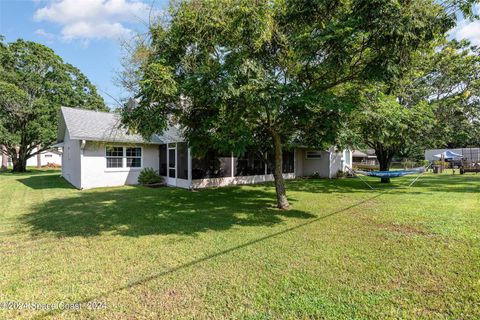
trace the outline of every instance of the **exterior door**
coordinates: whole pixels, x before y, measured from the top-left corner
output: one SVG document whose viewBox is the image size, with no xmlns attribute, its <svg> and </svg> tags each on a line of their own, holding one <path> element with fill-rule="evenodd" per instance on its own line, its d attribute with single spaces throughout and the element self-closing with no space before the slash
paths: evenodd
<svg viewBox="0 0 480 320">
<path fill-rule="evenodd" d="M 176 186 L 177 168 L 177 159 L 176 144 L 169 144 L 168 147 L 168 168 L 167 173 L 168 175 L 167 180 L 167 184 L 170 185 Z"/>
</svg>

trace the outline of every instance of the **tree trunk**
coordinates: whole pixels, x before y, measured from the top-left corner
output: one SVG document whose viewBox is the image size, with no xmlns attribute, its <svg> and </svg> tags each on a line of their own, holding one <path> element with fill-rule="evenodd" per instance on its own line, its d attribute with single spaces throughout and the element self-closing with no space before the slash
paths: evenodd
<svg viewBox="0 0 480 320">
<path fill-rule="evenodd" d="M 6 147 L 3 145 L 1 146 L 0 146 L 2 150 L 0 151 L 1 157 L 1 164 L 0 171 L 2 171 L 7 170 L 8 164 L 8 156 Z"/>
<path fill-rule="evenodd" d="M 392 159 L 391 153 L 385 150 L 376 150 L 377 159 L 378 159 L 380 167 L 380 171 L 389 171 Z M 386 177 L 382 178 L 381 179 L 381 183 L 390 183 L 390 178 Z"/>
<path fill-rule="evenodd" d="M 290 206 L 286 195 L 285 184 L 282 173 L 283 161 L 283 155 L 281 139 L 279 135 L 276 131 L 272 130 L 271 132 L 274 146 L 275 162 L 274 171 L 273 173 L 275 182 L 277 201 L 277 207 L 280 209 L 288 209 Z"/>
<path fill-rule="evenodd" d="M 13 168 L 13 172 L 17 172 L 20 173 L 22 172 L 26 172 L 26 168 L 27 158 L 23 149 L 21 148 L 17 151 L 16 155 L 12 155 Z"/>
</svg>

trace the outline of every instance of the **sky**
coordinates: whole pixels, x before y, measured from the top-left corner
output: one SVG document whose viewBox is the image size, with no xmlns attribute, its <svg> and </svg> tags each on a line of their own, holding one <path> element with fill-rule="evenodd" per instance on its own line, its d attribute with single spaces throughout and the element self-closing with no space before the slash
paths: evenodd
<svg viewBox="0 0 480 320">
<path fill-rule="evenodd" d="M 117 71 L 121 69 L 120 62 L 121 53 L 120 45 L 123 40 L 131 38 L 134 33 L 147 31 L 146 24 L 152 8 L 157 12 L 166 8 L 169 0 L 10 0 L 0 0 L 0 34 L 5 36 L 7 42 L 12 42 L 19 38 L 37 42 L 52 48 L 64 61 L 70 63 L 80 69 L 96 87 L 110 108 L 118 106 L 116 100 L 126 96 L 125 91 L 116 85 L 114 78 Z"/>
<path fill-rule="evenodd" d="M 119 105 L 115 101 L 126 96 L 124 90 L 116 85 L 114 78 L 117 71 L 121 69 L 120 62 L 121 53 L 120 46 L 121 41 L 130 38 L 137 32 L 145 32 L 149 16 L 153 10 L 154 14 L 166 8 L 168 0 L 0 0 L 0 34 L 5 36 L 7 42 L 12 42 L 20 38 L 41 43 L 53 49 L 64 61 L 72 64 L 81 70 L 97 88 L 109 107 L 114 108 Z M 457 27 L 451 31 L 451 36 L 458 39 L 467 38 L 474 44 L 480 46 L 480 21 L 473 21 L 463 20 Z M 476 5 L 475 11 L 480 14 L 480 5 Z"/>
</svg>

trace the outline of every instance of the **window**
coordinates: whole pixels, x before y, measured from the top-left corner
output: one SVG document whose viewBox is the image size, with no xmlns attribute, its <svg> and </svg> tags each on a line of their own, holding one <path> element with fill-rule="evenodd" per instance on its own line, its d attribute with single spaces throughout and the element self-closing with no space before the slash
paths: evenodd
<svg viewBox="0 0 480 320">
<path fill-rule="evenodd" d="M 123 166 L 123 147 L 107 147 L 106 150 L 107 168 L 122 168 Z"/>
<path fill-rule="evenodd" d="M 320 159 L 322 156 L 322 151 L 306 151 L 306 159 Z"/>
<path fill-rule="evenodd" d="M 45 156 L 44 154 L 45 158 L 52 158 L 52 155 L 50 155 L 46 154 Z"/>
<path fill-rule="evenodd" d="M 127 162 L 126 163 L 127 167 L 138 168 L 142 167 L 141 166 L 142 149 L 139 147 L 127 147 L 126 150 L 126 157 Z"/>
<path fill-rule="evenodd" d="M 130 147 L 110 146 L 106 146 L 106 168 L 142 168 L 142 148 L 138 147 Z"/>
<path fill-rule="evenodd" d="M 351 152 L 349 150 L 345 150 L 345 154 L 344 159 L 345 164 L 350 165 L 351 165 Z"/>
</svg>

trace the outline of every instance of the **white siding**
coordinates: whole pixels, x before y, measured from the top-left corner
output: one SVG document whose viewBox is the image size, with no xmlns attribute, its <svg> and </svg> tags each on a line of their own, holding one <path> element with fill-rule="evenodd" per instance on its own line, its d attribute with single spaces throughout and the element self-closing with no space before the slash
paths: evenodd
<svg viewBox="0 0 480 320">
<path fill-rule="evenodd" d="M 80 162 L 80 145 L 81 141 L 77 140 L 70 140 L 68 130 L 66 130 L 64 140 L 64 144 L 62 158 L 62 176 L 70 183 L 77 188 L 81 188 L 81 170 L 82 170 Z"/>
<path fill-rule="evenodd" d="M 143 168 L 152 168 L 158 171 L 159 165 L 159 152 L 158 145 L 141 145 L 142 149 L 142 168 L 106 168 L 106 156 L 105 143 L 87 141 L 82 156 L 82 179 L 81 188 L 86 189 L 100 187 L 128 185 L 137 184 L 139 174 Z M 115 144 L 119 146 L 134 146 L 130 145 Z"/>
</svg>

